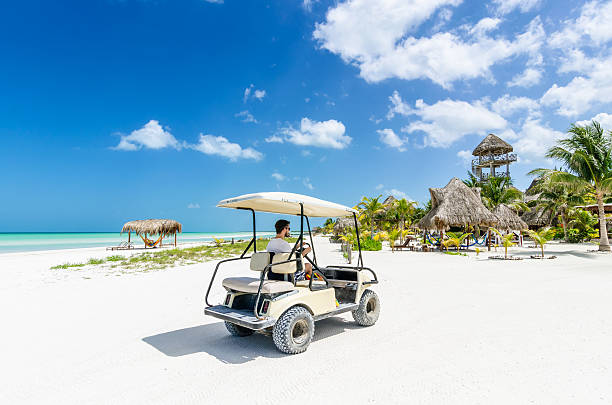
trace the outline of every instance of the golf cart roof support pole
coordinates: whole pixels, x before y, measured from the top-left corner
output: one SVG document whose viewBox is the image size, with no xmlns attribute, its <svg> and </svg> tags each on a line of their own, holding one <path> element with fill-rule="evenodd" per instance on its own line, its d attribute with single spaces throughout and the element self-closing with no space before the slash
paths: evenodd
<svg viewBox="0 0 612 405">
<path fill-rule="evenodd" d="M 310 243 L 313 255 L 314 263 L 316 266 L 317 268 L 318 266 L 317 261 L 316 254 L 313 241 L 311 229 L 308 216 L 306 216 L 306 220 L 309 234 Z"/>
<path fill-rule="evenodd" d="M 256 224 L 255 211 L 251 208 L 238 208 L 238 209 L 251 211 L 252 215 L 253 235 L 253 250 L 255 253 L 257 252 L 256 247 Z"/>
<path fill-rule="evenodd" d="M 356 236 L 358 247 L 359 253 L 357 266 L 363 267 L 362 250 L 361 252 L 360 239 L 358 225 L 357 217 L 355 212 L 353 212 L 354 222 L 355 224 Z"/>
</svg>

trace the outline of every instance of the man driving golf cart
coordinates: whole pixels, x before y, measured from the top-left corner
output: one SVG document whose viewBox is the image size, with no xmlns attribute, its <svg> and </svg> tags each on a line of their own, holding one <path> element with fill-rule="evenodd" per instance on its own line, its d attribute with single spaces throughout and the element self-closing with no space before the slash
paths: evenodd
<svg viewBox="0 0 612 405">
<path fill-rule="evenodd" d="M 380 314 L 380 302 L 377 295 L 371 288 L 379 282 L 376 273 L 370 268 L 364 266 L 361 249 L 356 211 L 346 206 L 298 194 L 278 192 L 263 192 L 243 195 L 220 201 L 218 206 L 251 212 L 253 228 L 252 239 L 240 256 L 221 260 L 216 266 L 209 283 L 205 298 L 205 314 L 223 320 L 229 333 L 235 336 L 248 336 L 258 331 L 271 335 L 275 346 L 282 352 L 289 354 L 301 353 L 307 349 L 313 338 L 316 321 L 350 312 L 358 326 L 373 326 Z M 355 227 L 358 256 L 356 265 L 322 265 L 317 258 L 309 217 L 327 218 L 352 216 Z M 279 220 L 276 227 L 277 236 L 270 241 L 265 252 L 257 251 L 256 212 L 264 212 L 297 216 L 299 220 L 299 234 L 293 246 L 284 240 L 290 233 L 289 221 Z M 246 268 L 256 277 L 226 277 L 220 284 L 226 290 L 224 295 L 215 295 L 220 302 L 217 306 L 210 303 L 211 291 L 221 264 L 247 260 Z M 309 280 L 298 280 L 305 272 L 310 272 Z M 303 243 L 306 237 L 310 243 Z"/>
<path fill-rule="evenodd" d="M 267 246 L 266 251 L 272 253 L 289 253 L 292 251 L 292 247 L 288 242 L 283 239 L 286 237 L 290 237 L 290 222 L 281 218 L 275 223 L 276 237 L 271 239 Z M 310 278 L 312 274 L 312 265 L 309 263 L 304 263 L 304 271 L 296 271 L 294 274 L 295 281 L 299 281 L 307 279 L 306 275 Z M 286 275 L 282 275 L 270 272 L 268 275 L 268 279 L 273 280 L 285 280 Z M 313 249 L 307 244 L 302 243 L 301 252 L 301 256 L 306 256 Z M 304 247 L 304 245 L 308 245 L 308 247 Z"/>
</svg>

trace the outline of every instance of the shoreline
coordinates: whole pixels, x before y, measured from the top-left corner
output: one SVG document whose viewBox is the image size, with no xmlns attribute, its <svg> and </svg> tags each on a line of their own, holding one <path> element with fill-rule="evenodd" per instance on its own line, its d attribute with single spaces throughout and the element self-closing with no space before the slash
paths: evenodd
<svg viewBox="0 0 612 405">
<path fill-rule="evenodd" d="M 40 233 L 0 233 L 0 255 L 33 252 L 49 252 L 61 250 L 104 248 L 114 246 L 122 242 L 127 242 L 127 238 L 126 234 L 121 235 L 117 233 L 84 232 L 68 233 L 62 232 Z M 187 244 L 212 242 L 214 238 L 227 240 L 232 238 L 237 239 L 250 239 L 253 232 L 245 231 L 243 232 L 212 233 L 200 232 L 187 232 L 179 235 L 179 246 Z M 35 236 L 42 235 L 45 237 L 37 239 L 11 240 L 9 235 L 16 235 L 21 236 L 28 235 Z M 96 236 L 99 241 L 88 241 L 86 237 L 81 241 L 77 240 L 79 235 Z M 271 231 L 260 231 L 257 237 L 268 237 L 275 233 Z M 142 241 L 134 235 L 132 241 L 137 251 Z M 165 246 L 170 246 L 174 247 L 173 238 L 171 237 L 163 240 L 169 243 Z M 66 239 L 62 239 L 61 235 L 71 235 Z M 43 238 L 48 236 L 48 240 Z M 58 237 L 53 238 L 54 235 Z"/>
</svg>

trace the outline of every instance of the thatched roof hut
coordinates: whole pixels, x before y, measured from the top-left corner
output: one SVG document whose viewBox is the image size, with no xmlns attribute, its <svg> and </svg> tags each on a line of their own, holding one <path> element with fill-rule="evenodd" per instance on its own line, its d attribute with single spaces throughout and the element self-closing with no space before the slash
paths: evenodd
<svg viewBox="0 0 612 405">
<path fill-rule="evenodd" d="M 147 220 L 138 220 L 130 221 L 124 224 L 121 233 L 128 232 L 134 232 L 138 235 L 169 235 L 183 232 L 182 231 L 182 224 L 174 220 L 164 219 L 151 219 Z"/>
<path fill-rule="evenodd" d="M 474 150 L 472 154 L 474 156 L 480 156 L 497 155 L 502 154 L 509 153 L 513 151 L 513 147 L 509 144 L 497 136 L 493 134 L 489 134 Z"/>
<path fill-rule="evenodd" d="M 336 236 L 343 234 L 349 229 L 354 227 L 354 218 L 350 217 L 339 217 L 336 221 L 333 228 L 333 234 Z"/>
<path fill-rule="evenodd" d="M 418 223 L 419 229 L 431 229 L 446 230 L 452 227 L 457 227 L 471 225 L 491 226 L 497 224 L 497 217 L 486 208 L 475 192 L 466 185 L 459 179 L 455 177 L 451 179 L 447 185 L 443 188 L 430 188 L 432 208 Z"/>
<path fill-rule="evenodd" d="M 504 204 L 499 204 L 492 213 L 498 218 L 498 224 L 495 226 L 500 230 L 504 230 L 508 231 L 513 230 L 523 230 L 528 228 L 528 226 L 511 208 Z"/>
<path fill-rule="evenodd" d="M 534 207 L 529 211 L 524 213 L 520 218 L 531 228 L 537 228 L 551 225 L 553 219 L 550 211 L 543 208 Z"/>
</svg>

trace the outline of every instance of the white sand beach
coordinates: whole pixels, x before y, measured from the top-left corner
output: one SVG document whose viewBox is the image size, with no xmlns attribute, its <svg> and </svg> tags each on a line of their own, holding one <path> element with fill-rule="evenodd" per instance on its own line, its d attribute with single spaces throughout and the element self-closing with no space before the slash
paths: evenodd
<svg viewBox="0 0 612 405">
<path fill-rule="evenodd" d="M 612 255 L 586 252 L 594 245 L 549 244 L 545 253 L 559 256 L 553 260 L 495 261 L 471 252 L 468 257 L 416 252 L 364 252 L 364 262 L 378 273 L 381 282 L 375 288 L 382 302 L 381 318 L 372 328 L 357 327 L 349 314 L 317 322 L 314 341 L 304 354 L 289 356 L 278 352 L 268 336 L 231 337 L 221 321 L 203 315 L 203 298 L 215 261 L 145 273 L 96 273 L 95 269 L 48 270 L 52 266 L 115 253 L 98 249 L 0 254 L 0 306 L 3 310 L 0 380 L 0 402 L 6 404 L 35 403 L 89 404 L 214 403 L 395 403 L 458 403 L 485 404 L 498 403 L 573 404 L 612 403 L 612 293 Z M 344 263 L 337 245 L 317 237 L 317 253 L 321 263 Z M 244 271 L 244 264 L 233 262 L 221 270 L 220 278 Z M 512 248 L 513 255 L 537 254 L 537 249 Z M 217 298 L 223 294 L 218 284 Z"/>
</svg>

